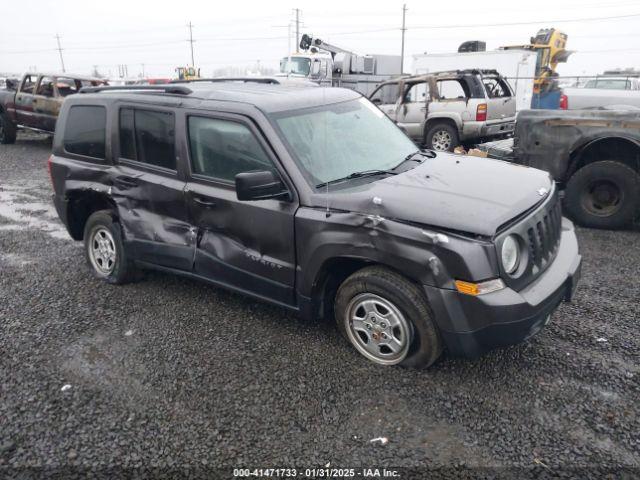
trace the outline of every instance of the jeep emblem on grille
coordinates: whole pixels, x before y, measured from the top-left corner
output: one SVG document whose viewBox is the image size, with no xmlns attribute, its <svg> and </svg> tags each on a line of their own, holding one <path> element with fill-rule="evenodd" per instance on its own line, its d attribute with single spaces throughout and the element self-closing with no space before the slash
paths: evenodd
<svg viewBox="0 0 640 480">
<path fill-rule="evenodd" d="M 543 187 L 539 189 L 538 188 L 537 193 L 541 196 L 545 196 L 548 192 L 549 191 L 545 188 Z"/>
</svg>

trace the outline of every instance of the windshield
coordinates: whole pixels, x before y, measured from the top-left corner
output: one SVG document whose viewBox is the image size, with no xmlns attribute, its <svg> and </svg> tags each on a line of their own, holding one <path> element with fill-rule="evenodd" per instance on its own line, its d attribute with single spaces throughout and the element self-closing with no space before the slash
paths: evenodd
<svg viewBox="0 0 640 480">
<path fill-rule="evenodd" d="M 311 184 L 315 185 L 343 178 L 354 172 L 378 169 L 384 170 L 396 167 L 403 159 L 417 150 L 415 144 L 376 107 L 365 98 L 299 111 L 279 113 L 274 117 L 283 137 L 299 166 L 305 173 Z"/>
<path fill-rule="evenodd" d="M 623 79 L 593 79 L 586 82 L 585 87 L 586 88 L 611 89 L 623 90 L 630 89 L 630 81 Z"/>
<path fill-rule="evenodd" d="M 310 69 L 310 59 L 302 57 L 286 57 L 281 60 L 280 65 L 280 72 L 283 73 L 290 74 L 309 75 Z"/>
</svg>

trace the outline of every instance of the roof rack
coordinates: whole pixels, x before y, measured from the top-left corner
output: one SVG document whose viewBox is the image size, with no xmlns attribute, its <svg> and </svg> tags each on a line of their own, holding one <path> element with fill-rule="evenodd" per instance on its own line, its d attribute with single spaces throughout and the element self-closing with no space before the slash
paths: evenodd
<svg viewBox="0 0 640 480">
<path fill-rule="evenodd" d="M 186 80 L 172 80 L 171 83 L 173 84 L 186 83 L 191 83 L 208 82 L 212 83 L 227 82 L 236 82 L 272 84 L 277 84 L 280 82 L 276 79 L 271 77 L 219 77 L 217 78 L 206 78 Z"/>
<path fill-rule="evenodd" d="M 134 85 L 126 86 L 127 85 L 119 86 L 109 86 L 83 87 L 78 93 L 96 93 L 106 91 L 140 91 L 161 92 L 169 94 L 174 94 L 187 95 L 192 93 L 192 90 L 183 86 L 163 84 L 165 85 L 158 85 L 132 86 Z"/>
</svg>

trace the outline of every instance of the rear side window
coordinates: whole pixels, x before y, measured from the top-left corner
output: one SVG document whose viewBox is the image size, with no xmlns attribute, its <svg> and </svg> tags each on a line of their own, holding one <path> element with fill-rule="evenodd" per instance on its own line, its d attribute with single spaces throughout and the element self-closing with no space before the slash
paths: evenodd
<svg viewBox="0 0 640 480">
<path fill-rule="evenodd" d="M 200 117 L 189 117 L 188 122 L 189 138 L 193 173 L 233 182 L 237 173 L 259 170 L 266 170 L 275 171 L 273 165 L 251 130 L 241 123 L 224 120 Z"/>
<path fill-rule="evenodd" d="M 70 108 L 66 123 L 64 134 L 64 147 L 67 152 L 88 157 L 105 160 L 105 143 L 106 111 L 105 107 L 99 106 L 83 106 L 77 105 Z"/>
<path fill-rule="evenodd" d="M 120 113 L 119 125 L 120 139 L 120 157 L 172 170 L 176 170 L 175 143 L 175 121 L 173 113 L 127 108 L 121 108 Z"/>
</svg>

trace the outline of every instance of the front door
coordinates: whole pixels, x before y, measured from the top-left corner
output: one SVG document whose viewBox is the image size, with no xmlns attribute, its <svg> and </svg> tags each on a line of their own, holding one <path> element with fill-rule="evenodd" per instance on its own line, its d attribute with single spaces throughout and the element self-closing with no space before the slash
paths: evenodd
<svg viewBox="0 0 640 480">
<path fill-rule="evenodd" d="M 400 97 L 399 90 L 400 86 L 399 83 L 387 83 L 380 86 L 370 95 L 369 99 L 383 112 L 392 120 L 396 122 L 397 118 L 396 115 L 397 107 Z"/>
<path fill-rule="evenodd" d="M 249 121 L 240 116 L 227 115 L 216 118 L 195 114 L 187 116 L 187 122 L 190 151 L 190 175 L 186 189 L 186 197 L 191 221 L 197 232 L 194 270 L 196 274 L 223 285 L 288 305 L 294 305 L 295 255 L 294 216 L 297 205 L 290 201 L 275 199 L 252 201 L 238 201 L 235 190 L 235 177 L 238 173 L 256 170 L 270 170 L 282 175 L 276 166 L 276 160 L 261 134 Z"/>
<path fill-rule="evenodd" d="M 175 142 L 175 114 L 170 110 L 131 106 L 122 106 L 118 113 L 119 146 L 112 179 L 112 196 L 117 204 L 119 218 L 124 230 L 124 235 L 137 260 L 157 265 L 188 271 L 192 269 L 196 235 L 188 221 L 184 193 L 185 181 L 178 172 Z"/>
<path fill-rule="evenodd" d="M 34 101 L 36 88 L 38 77 L 36 74 L 26 74 L 23 78 L 15 98 L 17 123 L 21 125 L 33 127 L 35 122 Z"/>
</svg>

